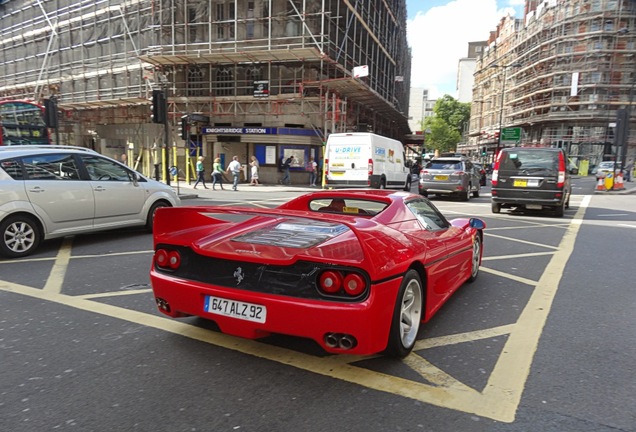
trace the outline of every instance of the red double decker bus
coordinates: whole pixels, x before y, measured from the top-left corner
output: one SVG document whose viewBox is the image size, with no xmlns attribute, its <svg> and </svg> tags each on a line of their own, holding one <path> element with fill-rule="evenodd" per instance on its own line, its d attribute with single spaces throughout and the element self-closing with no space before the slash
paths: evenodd
<svg viewBox="0 0 636 432">
<path fill-rule="evenodd" d="M 50 136 L 45 121 L 45 114 L 44 107 L 31 102 L 21 101 L 0 101 L 0 146 L 17 145 L 42 144 L 50 144 Z"/>
</svg>

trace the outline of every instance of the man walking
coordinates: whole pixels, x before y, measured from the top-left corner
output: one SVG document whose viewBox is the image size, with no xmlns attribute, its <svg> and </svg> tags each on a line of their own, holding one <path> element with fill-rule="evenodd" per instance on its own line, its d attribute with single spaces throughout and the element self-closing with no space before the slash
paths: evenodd
<svg viewBox="0 0 636 432">
<path fill-rule="evenodd" d="M 290 173 L 290 167 L 293 162 L 293 160 L 294 156 L 292 155 L 284 161 L 283 166 L 283 172 L 284 174 L 281 183 L 285 185 L 289 185 L 291 184 Z"/>
<path fill-rule="evenodd" d="M 233 185 L 232 190 L 237 191 L 241 166 L 240 162 L 238 160 L 238 156 L 234 155 L 232 160 L 229 164 L 227 168 L 226 172 L 231 173 L 233 177 Z"/>
</svg>

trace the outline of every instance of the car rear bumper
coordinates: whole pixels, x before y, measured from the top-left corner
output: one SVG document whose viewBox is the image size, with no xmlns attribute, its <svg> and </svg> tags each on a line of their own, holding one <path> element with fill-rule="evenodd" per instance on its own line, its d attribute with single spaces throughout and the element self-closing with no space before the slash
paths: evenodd
<svg viewBox="0 0 636 432">
<path fill-rule="evenodd" d="M 418 186 L 420 192 L 425 192 L 433 194 L 453 194 L 465 191 L 467 189 L 460 183 L 455 182 L 453 183 L 423 182 L 420 182 Z"/>
<path fill-rule="evenodd" d="M 150 274 L 154 296 L 169 305 L 169 310 L 158 308 L 161 312 L 174 318 L 186 316 L 197 316 L 214 321 L 223 333 L 246 338 L 253 339 L 267 336 L 271 333 L 276 333 L 312 339 L 328 352 L 364 355 L 377 353 L 383 351 L 387 345 L 394 307 L 401 280 L 400 278 L 371 286 L 369 297 L 364 301 L 357 303 L 347 303 L 332 301 L 317 301 L 220 287 L 176 278 L 157 272 L 153 268 Z M 204 310 L 205 296 L 215 296 L 220 298 L 265 306 L 267 310 L 266 321 L 261 323 L 210 313 Z M 347 350 L 337 347 L 330 346 L 325 342 L 326 334 L 348 334 L 355 338 L 357 344 L 352 348 Z"/>
<path fill-rule="evenodd" d="M 492 188 L 492 202 L 504 205 L 518 206 L 535 205 L 547 206 L 552 207 L 562 205 L 564 201 L 567 197 L 565 191 L 561 190 L 555 191 L 528 191 L 500 189 L 496 189 Z"/>
</svg>

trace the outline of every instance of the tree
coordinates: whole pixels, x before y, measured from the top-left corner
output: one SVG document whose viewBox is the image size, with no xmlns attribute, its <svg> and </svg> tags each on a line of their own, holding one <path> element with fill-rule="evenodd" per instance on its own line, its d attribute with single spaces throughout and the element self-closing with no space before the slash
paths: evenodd
<svg viewBox="0 0 636 432">
<path fill-rule="evenodd" d="M 424 130 L 430 130 L 430 133 L 426 133 L 426 145 L 427 151 L 436 150 L 442 152 L 454 150 L 461 139 L 461 134 L 454 129 L 441 118 L 434 116 L 430 117 L 427 117 L 424 122 Z"/>
<path fill-rule="evenodd" d="M 470 104 L 460 102 L 449 95 L 445 95 L 437 100 L 433 109 L 435 116 L 427 117 L 422 124 L 422 130 L 431 130 L 426 135 L 426 146 L 428 151 L 433 150 L 437 150 L 441 152 L 455 150 L 460 141 L 465 127 L 469 121 L 470 117 Z"/>
</svg>

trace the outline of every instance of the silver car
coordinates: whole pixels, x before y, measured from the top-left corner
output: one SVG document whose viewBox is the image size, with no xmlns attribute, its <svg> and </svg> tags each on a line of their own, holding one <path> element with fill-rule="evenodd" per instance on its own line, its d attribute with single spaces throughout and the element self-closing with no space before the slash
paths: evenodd
<svg viewBox="0 0 636 432">
<path fill-rule="evenodd" d="M 426 164 L 420 173 L 419 189 L 419 193 L 424 196 L 429 196 L 430 194 L 441 195 L 451 195 L 459 197 L 463 201 L 469 200 L 471 195 L 474 197 L 479 197 L 480 189 L 480 173 L 469 159 L 464 157 L 443 157 L 433 159 Z"/>
<path fill-rule="evenodd" d="M 31 254 L 43 240 L 70 235 L 124 227 L 141 226 L 151 231 L 155 212 L 159 207 L 180 206 L 180 200 L 176 192 L 169 186 L 145 177 L 121 163 L 88 149 L 79 147 L 50 145 L 52 146 L 22 146 L 0 147 L 0 254 L 10 258 L 21 257 Z"/>
</svg>

